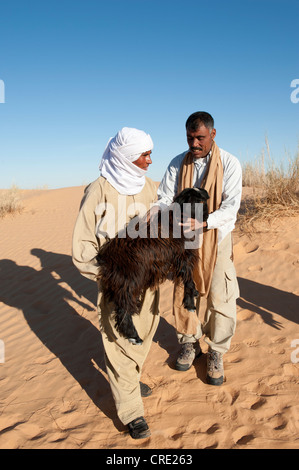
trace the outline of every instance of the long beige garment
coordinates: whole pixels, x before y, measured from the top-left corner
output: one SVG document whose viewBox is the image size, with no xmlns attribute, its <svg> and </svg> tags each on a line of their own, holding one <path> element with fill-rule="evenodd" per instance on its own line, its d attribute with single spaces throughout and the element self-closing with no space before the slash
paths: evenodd
<svg viewBox="0 0 299 470">
<path fill-rule="evenodd" d="M 143 342 L 141 346 L 133 345 L 127 340 L 120 336 L 114 327 L 113 312 L 113 304 L 109 303 L 102 294 L 99 280 L 98 284 L 99 288 L 97 306 L 104 347 L 107 372 L 119 419 L 125 424 L 144 414 L 143 404 L 141 399 L 139 382 L 142 366 L 146 358 L 159 322 L 159 291 L 146 290 L 144 297 L 140 315 L 132 317 L 134 324 Z M 142 192 L 133 196 L 121 196 L 104 177 L 100 177 L 88 187 L 84 196 L 75 226 L 73 236 L 73 262 L 82 274 L 89 279 L 97 280 L 99 270 L 96 259 L 100 246 L 105 242 L 108 235 L 111 239 L 136 215 L 143 216 L 156 199 L 156 184 L 148 178 Z"/>
<path fill-rule="evenodd" d="M 99 294 L 98 301 L 98 309 L 100 317 L 102 336 L 106 356 L 105 359 L 108 376 L 118 415 L 123 424 L 127 424 L 136 418 L 144 415 L 144 409 L 142 399 L 140 393 L 140 380 L 143 364 L 147 356 L 151 346 L 153 337 L 156 331 L 159 321 L 158 309 L 159 307 L 159 290 L 154 292 L 146 290 L 140 314 L 133 317 L 135 327 L 143 341 L 142 345 L 134 345 L 126 339 L 119 335 L 114 326 L 114 322 L 110 314 L 113 309 L 113 305 L 109 304 L 103 296 Z"/>
<path fill-rule="evenodd" d="M 230 232 L 219 244 L 217 258 L 214 270 L 209 294 L 207 298 L 197 298 L 196 313 L 194 313 L 194 319 L 197 329 L 195 334 L 177 334 L 179 343 L 193 342 L 194 343 L 205 334 L 205 341 L 211 349 L 224 353 L 228 351 L 236 326 L 236 300 L 239 296 L 239 289 L 232 254 L 232 236 Z M 203 316 L 203 322 L 199 321 Z"/>
<path fill-rule="evenodd" d="M 144 188 L 140 193 L 133 196 L 120 195 L 117 191 L 106 179 L 101 176 L 87 187 L 81 203 L 80 209 L 73 232 L 72 255 L 74 264 L 83 275 L 92 280 L 96 280 L 99 273 L 98 263 L 96 259 L 100 246 L 104 244 L 109 237 L 114 238 L 117 232 L 121 231 L 132 218 L 137 215 L 143 216 L 157 198 L 156 191 L 156 185 L 151 179 L 147 178 Z"/>
</svg>

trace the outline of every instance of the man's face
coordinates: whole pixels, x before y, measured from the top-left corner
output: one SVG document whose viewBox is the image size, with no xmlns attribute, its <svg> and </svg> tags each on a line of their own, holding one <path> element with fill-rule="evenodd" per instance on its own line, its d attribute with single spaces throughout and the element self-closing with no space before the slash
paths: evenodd
<svg viewBox="0 0 299 470">
<path fill-rule="evenodd" d="M 189 148 L 192 153 L 194 158 L 203 158 L 207 156 L 211 149 L 212 143 L 216 135 L 216 129 L 212 129 L 211 133 L 208 128 L 203 125 L 199 125 L 197 130 L 187 128 L 187 140 Z"/>
<path fill-rule="evenodd" d="M 151 156 L 150 156 L 152 152 L 151 151 L 147 151 L 147 152 L 142 153 L 140 157 L 132 163 L 141 169 L 146 170 L 148 170 L 149 165 L 152 163 Z"/>
</svg>

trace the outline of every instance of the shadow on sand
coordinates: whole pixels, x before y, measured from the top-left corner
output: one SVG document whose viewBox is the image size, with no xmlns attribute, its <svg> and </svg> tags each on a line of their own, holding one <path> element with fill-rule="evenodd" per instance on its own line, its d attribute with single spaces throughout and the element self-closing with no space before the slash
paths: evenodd
<svg viewBox="0 0 299 470">
<path fill-rule="evenodd" d="M 40 260 L 41 269 L 37 270 L 31 267 L 18 265 L 13 261 L 6 259 L 0 261 L 0 300 L 8 305 L 21 310 L 30 328 L 40 340 L 59 360 L 84 390 L 97 407 L 112 420 L 118 430 L 125 429 L 117 417 L 109 385 L 104 375 L 105 371 L 104 352 L 100 331 L 82 314 L 89 315 L 85 311 L 95 311 L 97 288 L 95 283 L 83 277 L 74 266 L 70 256 L 50 252 L 40 249 L 34 249 L 30 252 Z M 298 296 L 239 277 L 241 297 L 237 302 L 240 307 L 260 314 L 266 324 L 279 329 L 281 324 L 272 317 L 274 313 L 298 324 Z M 178 346 L 174 328 L 162 317 L 154 339 L 169 355 L 168 366 L 172 367 Z M 67 299 L 77 304 L 76 310 L 69 305 Z"/>
<path fill-rule="evenodd" d="M 299 297 L 295 294 L 284 291 L 243 278 L 238 278 L 240 290 L 240 297 L 237 301 L 238 306 L 256 313 L 260 315 L 265 323 L 277 329 L 281 329 L 281 323 L 275 319 L 274 320 L 273 314 L 277 314 L 279 316 L 297 324 L 299 323 L 298 313 L 299 309 Z"/>
</svg>

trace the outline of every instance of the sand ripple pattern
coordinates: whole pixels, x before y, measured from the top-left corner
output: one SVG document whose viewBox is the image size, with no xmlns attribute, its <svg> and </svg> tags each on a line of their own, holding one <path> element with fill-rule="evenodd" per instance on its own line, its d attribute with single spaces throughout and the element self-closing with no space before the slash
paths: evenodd
<svg viewBox="0 0 299 470">
<path fill-rule="evenodd" d="M 235 259 L 241 294 L 238 300 L 238 326 L 229 351 L 224 358 L 226 380 L 222 387 L 211 387 L 206 382 L 206 344 L 202 341 L 204 353 L 187 373 L 173 370 L 178 350 L 171 309 L 172 285 L 168 281 L 161 289 L 161 321 L 141 378 L 153 388 L 153 394 L 144 400 L 145 414 L 152 432 L 150 439 L 134 443 L 117 418 L 105 370 L 103 350 L 95 306 L 96 293 L 94 284 L 80 276 L 70 261 L 72 231 L 83 191 L 82 187 L 24 193 L 25 210 L 22 214 L 1 220 L 0 273 L 0 338 L 5 343 L 5 362 L 0 365 L 0 448 L 21 449 L 41 448 L 58 449 L 91 448 L 208 449 L 299 448 L 299 364 L 291 361 L 293 340 L 299 338 L 298 317 L 298 260 L 299 248 L 298 219 L 289 220 L 283 226 L 285 231 L 257 235 L 251 239 L 235 236 Z"/>
</svg>

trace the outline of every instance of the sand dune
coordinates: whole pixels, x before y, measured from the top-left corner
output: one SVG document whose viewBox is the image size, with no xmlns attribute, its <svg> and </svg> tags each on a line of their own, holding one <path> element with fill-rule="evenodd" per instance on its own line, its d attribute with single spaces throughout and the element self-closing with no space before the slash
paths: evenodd
<svg viewBox="0 0 299 470">
<path fill-rule="evenodd" d="M 299 448 L 299 301 L 299 219 L 293 218 L 276 222 L 270 231 L 258 233 L 250 238 L 234 233 L 235 262 L 240 284 L 241 297 L 238 301 L 238 325 L 230 350 L 224 357 L 226 380 L 222 387 L 211 387 L 205 383 L 205 355 L 201 356 L 187 373 L 174 371 L 174 364 L 178 350 L 171 309 L 171 282 L 166 282 L 161 289 L 161 320 L 141 379 L 153 388 L 152 396 L 144 399 L 145 412 L 152 434 L 149 439 L 136 442 L 132 440 L 116 416 L 104 365 L 102 345 L 95 308 L 96 286 L 78 273 L 71 262 L 71 242 L 72 232 L 84 187 L 23 192 L 24 212 L 1 219 L 0 272 L 0 344 L 4 345 L 4 358 L 0 364 L 0 448 L 51 449 L 97 448 L 114 449 L 195 449 L 199 448 L 274 449 Z"/>
</svg>

